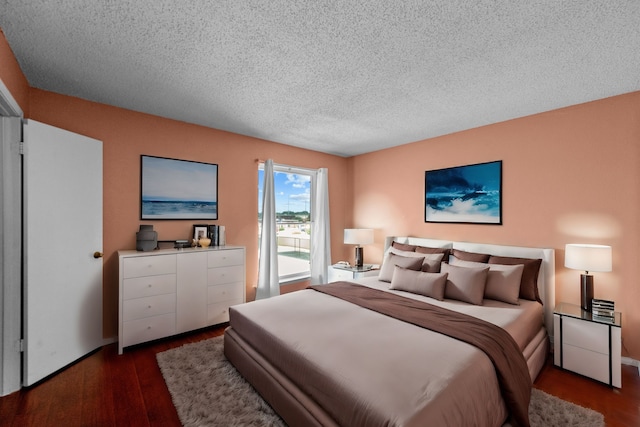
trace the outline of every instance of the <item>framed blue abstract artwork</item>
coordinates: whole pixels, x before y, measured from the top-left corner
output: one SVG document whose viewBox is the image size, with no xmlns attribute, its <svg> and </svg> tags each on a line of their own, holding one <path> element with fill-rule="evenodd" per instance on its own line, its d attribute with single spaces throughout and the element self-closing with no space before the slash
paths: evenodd
<svg viewBox="0 0 640 427">
<path fill-rule="evenodd" d="M 433 170 L 425 172 L 425 222 L 446 223 L 468 223 L 502 225 L 502 161 L 491 162 Z"/>
<path fill-rule="evenodd" d="M 146 220 L 169 219 L 199 219 L 214 220 L 218 219 L 218 165 L 199 162 L 141 155 L 141 219 Z"/>
</svg>

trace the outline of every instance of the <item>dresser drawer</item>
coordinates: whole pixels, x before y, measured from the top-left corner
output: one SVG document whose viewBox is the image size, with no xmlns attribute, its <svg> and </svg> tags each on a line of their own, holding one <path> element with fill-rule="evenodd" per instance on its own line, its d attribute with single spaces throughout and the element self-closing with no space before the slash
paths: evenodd
<svg viewBox="0 0 640 427">
<path fill-rule="evenodd" d="M 565 344 L 562 347 L 564 364 L 563 365 L 564 368 L 605 383 L 610 383 L 609 370 L 609 365 L 610 361 L 608 355 Z"/>
<path fill-rule="evenodd" d="M 169 274 L 163 275 L 142 277 L 127 279 L 123 279 L 123 293 L 122 298 L 126 300 L 129 299 L 172 293 L 176 293 L 176 274 Z"/>
<path fill-rule="evenodd" d="M 243 295 L 243 282 L 236 282 L 227 284 L 212 286 L 208 286 L 208 293 L 207 304 L 213 304 L 219 302 L 231 300 L 238 300 L 242 301 Z"/>
<path fill-rule="evenodd" d="M 232 249 L 234 250 L 228 250 L 210 251 L 208 254 L 208 268 L 212 268 L 217 267 L 235 265 L 244 265 L 244 250 Z"/>
<path fill-rule="evenodd" d="M 329 267 L 328 276 L 329 282 L 340 281 L 348 281 L 354 279 L 354 273 L 351 271 L 335 268 Z"/>
<path fill-rule="evenodd" d="M 131 321 L 123 323 L 123 346 L 128 346 L 152 340 L 161 338 L 175 334 L 176 326 L 176 322 L 175 313 L 160 315 Z"/>
<path fill-rule="evenodd" d="M 365 271 L 361 271 L 345 270 L 344 269 L 331 266 L 329 266 L 328 273 L 328 281 L 329 283 L 337 281 L 351 281 L 356 279 L 360 279 L 366 277 L 376 276 L 380 273 L 378 268 Z"/>
<path fill-rule="evenodd" d="M 176 273 L 176 255 L 158 255 L 156 256 L 151 256 L 131 257 L 123 259 L 123 278 L 132 278 L 144 276 L 169 274 Z"/>
<path fill-rule="evenodd" d="M 565 316 L 562 320 L 562 324 L 563 344 L 573 346 L 607 355 L 609 354 L 609 326 L 593 322 L 588 322 L 570 317 Z"/>
<path fill-rule="evenodd" d="M 244 281 L 244 265 L 236 265 L 227 267 L 210 268 L 208 271 L 208 285 L 211 286 Z"/>
<path fill-rule="evenodd" d="M 240 299 L 216 303 L 208 305 L 208 324 L 211 325 L 227 322 L 229 321 L 229 307 L 235 305 L 243 303 L 242 298 L 238 298 Z"/>
<path fill-rule="evenodd" d="M 125 300 L 123 303 L 123 319 L 125 322 L 138 319 L 176 312 L 176 295 L 175 293 Z"/>
</svg>

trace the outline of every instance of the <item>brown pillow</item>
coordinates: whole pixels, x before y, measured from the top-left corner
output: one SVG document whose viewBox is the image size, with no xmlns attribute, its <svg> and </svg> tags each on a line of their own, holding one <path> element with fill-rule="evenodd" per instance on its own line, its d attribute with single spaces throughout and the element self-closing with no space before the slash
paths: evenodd
<svg viewBox="0 0 640 427">
<path fill-rule="evenodd" d="M 490 264 L 484 294 L 484 299 L 491 299 L 517 305 L 519 304 L 519 296 L 520 286 L 524 265 L 510 265 Z M 459 260 L 454 257 L 450 263 L 455 266 L 478 268 L 486 267 L 488 264 Z"/>
<path fill-rule="evenodd" d="M 538 276 L 542 260 L 540 259 L 521 258 L 509 257 L 491 256 L 489 260 L 489 264 L 497 264 L 510 265 L 523 264 L 524 266 L 521 280 L 519 297 L 523 299 L 542 302 L 539 296 L 538 288 L 537 284 Z"/>
<path fill-rule="evenodd" d="M 406 257 L 397 255 L 390 253 L 385 258 L 378 277 L 378 280 L 387 282 L 391 282 L 395 267 L 397 266 L 417 271 L 421 269 L 425 257 Z"/>
<path fill-rule="evenodd" d="M 395 242 L 392 242 L 392 247 L 396 248 L 403 251 L 407 251 L 411 252 L 415 251 L 416 247 L 415 245 L 404 244 L 397 242 L 393 241 Z"/>
<path fill-rule="evenodd" d="M 442 253 L 443 255 L 443 262 L 448 262 L 450 253 L 451 253 L 451 249 L 447 248 L 433 248 L 427 247 L 417 246 L 415 250 L 417 253 L 430 254 L 435 254 Z"/>
<path fill-rule="evenodd" d="M 456 266 L 443 263 L 441 266 L 441 273 L 448 273 L 445 291 L 445 297 L 449 299 L 453 299 L 466 302 L 477 305 L 482 305 L 489 267 L 481 268 L 473 268 Z"/>
<path fill-rule="evenodd" d="M 405 291 L 430 297 L 442 301 L 444 297 L 447 275 L 447 273 L 433 273 L 409 270 L 399 267 L 395 267 L 391 283 L 390 289 Z"/>
<path fill-rule="evenodd" d="M 452 251 L 452 255 L 461 260 L 467 261 L 487 263 L 490 258 L 490 254 L 484 254 L 476 253 L 453 249 Z"/>
</svg>

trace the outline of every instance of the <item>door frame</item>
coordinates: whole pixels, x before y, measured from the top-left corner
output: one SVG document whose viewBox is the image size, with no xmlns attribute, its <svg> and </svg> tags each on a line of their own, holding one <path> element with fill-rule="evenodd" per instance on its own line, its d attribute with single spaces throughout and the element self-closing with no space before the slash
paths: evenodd
<svg viewBox="0 0 640 427">
<path fill-rule="evenodd" d="M 0 315 L 2 326 L 0 330 L 0 397 L 21 389 L 21 325 L 22 307 L 21 296 L 22 274 L 22 233 L 21 194 L 22 178 L 19 148 L 21 140 L 21 126 L 24 113 L 4 83 L 0 80 L 0 140 L 0 174 L 3 186 L 0 190 L 2 201 L 2 212 L 0 212 L 0 263 L 2 270 L 0 277 Z"/>
</svg>

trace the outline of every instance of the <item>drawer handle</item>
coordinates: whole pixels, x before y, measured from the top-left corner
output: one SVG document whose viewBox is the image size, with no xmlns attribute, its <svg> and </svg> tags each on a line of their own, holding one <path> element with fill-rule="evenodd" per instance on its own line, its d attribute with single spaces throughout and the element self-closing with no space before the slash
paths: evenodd
<svg viewBox="0 0 640 427">
<path fill-rule="evenodd" d="M 152 286 L 152 284 L 148 284 L 148 288 L 151 288 Z"/>
<path fill-rule="evenodd" d="M 147 330 L 151 330 L 152 328 L 152 326 L 147 326 Z"/>
<path fill-rule="evenodd" d="M 152 307 L 152 305 L 148 305 L 148 309 L 151 309 Z"/>
</svg>

